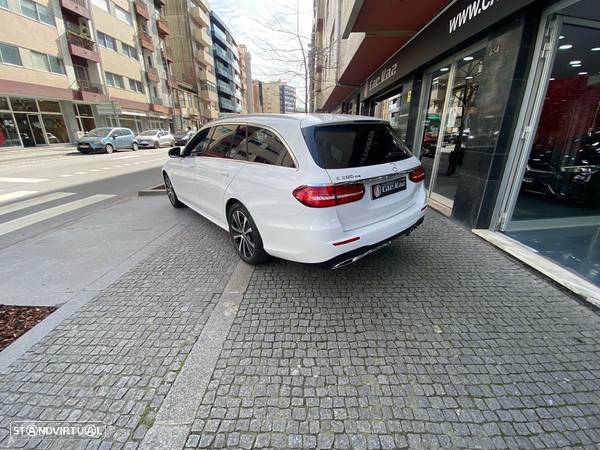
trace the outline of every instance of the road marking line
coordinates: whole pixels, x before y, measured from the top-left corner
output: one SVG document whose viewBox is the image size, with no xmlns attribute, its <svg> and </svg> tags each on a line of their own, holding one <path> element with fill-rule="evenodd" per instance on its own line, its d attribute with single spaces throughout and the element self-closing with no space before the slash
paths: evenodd
<svg viewBox="0 0 600 450">
<path fill-rule="evenodd" d="M 124 156 L 116 158 L 113 159 L 118 160 L 127 159 L 140 157 L 142 155 L 130 155 L 128 156 Z"/>
<path fill-rule="evenodd" d="M 101 170 L 99 169 L 90 169 L 90 172 L 98 172 Z"/>
<path fill-rule="evenodd" d="M 0 216 L 17 211 L 23 209 L 45 203 L 62 198 L 69 196 L 74 195 L 74 193 L 62 192 L 56 192 L 26 200 L 0 208 Z"/>
<path fill-rule="evenodd" d="M 0 196 L 0 203 L 29 195 L 37 193 L 39 191 L 18 191 L 9 193 L 1 195 Z"/>
<path fill-rule="evenodd" d="M 85 171 L 79 171 L 81 172 L 77 172 L 74 174 L 79 175 L 86 174 L 89 172 Z"/>
<path fill-rule="evenodd" d="M 58 176 L 64 178 L 74 176 L 71 174 L 63 174 Z"/>
<path fill-rule="evenodd" d="M 0 236 L 46 220 L 77 209 L 81 208 L 100 202 L 109 198 L 115 197 L 115 195 L 97 194 L 85 198 L 50 208 L 0 224 Z"/>
<path fill-rule="evenodd" d="M 49 181 L 46 179 L 26 178 L 1 177 L 0 178 L 0 182 L 17 183 L 36 183 L 45 181 Z"/>
<path fill-rule="evenodd" d="M 104 170 L 109 170 L 112 168 L 110 167 L 104 167 L 100 169 Z"/>
</svg>

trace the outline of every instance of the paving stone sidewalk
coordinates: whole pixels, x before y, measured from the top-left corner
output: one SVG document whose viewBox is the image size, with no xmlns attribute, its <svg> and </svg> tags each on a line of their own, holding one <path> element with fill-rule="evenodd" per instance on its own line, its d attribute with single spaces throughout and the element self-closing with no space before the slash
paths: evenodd
<svg viewBox="0 0 600 450">
<path fill-rule="evenodd" d="M 256 269 L 226 340 L 187 441 L 186 447 L 273 448 L 561 448 L 579 447 L 594 448 L 600 445 L 600 317 L 579 302 L 448 220 L 431 211 L 424 225 L 409 237 L 397 240 L 392 246 L 347 268 L 333 272 L 278 260 Z M 225 233 L 199 217 L 187 229 L 73 315 L 18 361 L 8 375 L 0 376 L 0 446 L 52 448 L 137 448 L 219 297 L 237 261 Z M 17 419 L 73 420 L 104 420 L 109 426 L 103 440 L 77 441 L 25 440 L 9 441 L 8 424 Z"/>
</svg>

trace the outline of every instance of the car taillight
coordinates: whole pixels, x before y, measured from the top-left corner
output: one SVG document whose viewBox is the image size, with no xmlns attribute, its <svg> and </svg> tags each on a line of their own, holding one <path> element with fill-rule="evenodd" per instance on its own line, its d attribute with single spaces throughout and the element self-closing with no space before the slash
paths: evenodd
<svg viewBox="0 0 600 450">
<path fill-rule="evenodd" d="M 418 167 L 409 172 L 409 179 L 413 182 L 417 183 L 423 181 L 425 178 L 425 170 L 422 165 Z"/>
<path fill-rule="evenodd" d="M 365 190 L 363 184 L 348 184 L 350 185 L 324 186 L 300 186 L 293 191 L 293 196 L 299 201 L 306 206 L 314 208 L 322 208 L 345 204 L 361 200 L 364 196 Z"/>
</svg>

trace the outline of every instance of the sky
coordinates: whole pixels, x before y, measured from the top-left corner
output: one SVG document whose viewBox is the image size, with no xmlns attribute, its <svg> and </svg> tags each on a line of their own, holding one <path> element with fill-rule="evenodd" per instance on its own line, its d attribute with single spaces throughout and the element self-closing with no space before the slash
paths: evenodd
<svg viewBox="0 0 600 450">
<path fill-rule="evenodd" d="M 312 26 L 313 0 L 209 0 L 211 9 L 218 15 L 231 31 L 237 43 L 246 45 L 251 54 L 252 78 L 264 81 L 283 80 L 296 88 L 297 108 L 303 108 L 305 87 L 303 58 L 301 48 L 308 51 Z M 301 37 L 302 47 L 297 37 Z"/>
</svg>

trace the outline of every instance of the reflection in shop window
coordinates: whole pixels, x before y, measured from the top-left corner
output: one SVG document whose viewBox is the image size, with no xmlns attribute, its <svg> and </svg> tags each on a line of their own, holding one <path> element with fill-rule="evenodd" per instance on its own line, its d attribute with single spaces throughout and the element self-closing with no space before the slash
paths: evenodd
<svg viewBox="0 0 600 450">
<path fill-rule="evenodd" d="M 21 98 L 11 97 L 10 100 L 12 107 L 13 111 L 36 112 L 38 111 L 37 105 L 35 99 Z"/>
<path fill-rule="evenodd" d="M 42 119 L 44 126 L 46 130 L 46 136 L 49 144 L 64 143 L 69 142 L 68 135 L 63 117 L 60 115 L 55 115 L 43 114 Z"/>
<path fill-rule="evenodd" d="M 21 144 L 16 126 L 12 116 L 10 113 L 0 113 L 0 147 L 13 146 L 17 146 L 21 145 Z M 1 107 L 1 101 L 0 104 Z"/>
</svg>

